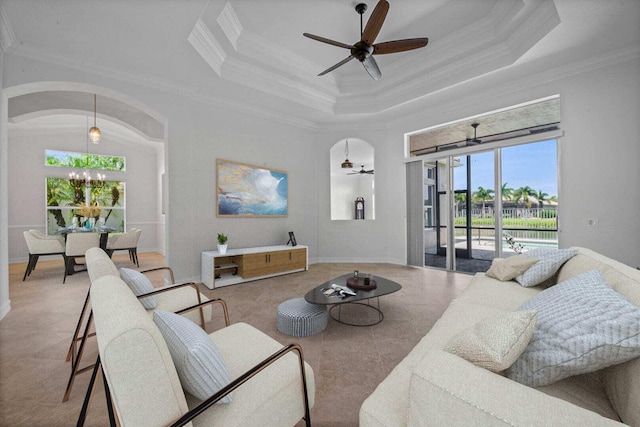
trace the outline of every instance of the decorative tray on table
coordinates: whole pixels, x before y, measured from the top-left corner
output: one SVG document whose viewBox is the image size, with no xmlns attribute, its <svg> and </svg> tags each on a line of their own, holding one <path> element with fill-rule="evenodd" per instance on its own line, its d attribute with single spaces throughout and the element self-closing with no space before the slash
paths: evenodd
<svg viewBox="0 0 640 427">
<path fill-rule="evenodd" d="M 369 279 L 369 285 L 365 284 L 365 278 L 365 277 L 352 277 L 347 279 L 346 283 L 348 287 L 353 289 L 360 290 L 372 290 L 377 288 L 377 282 L 373 279 L 366 278 Z"/>
</svg>

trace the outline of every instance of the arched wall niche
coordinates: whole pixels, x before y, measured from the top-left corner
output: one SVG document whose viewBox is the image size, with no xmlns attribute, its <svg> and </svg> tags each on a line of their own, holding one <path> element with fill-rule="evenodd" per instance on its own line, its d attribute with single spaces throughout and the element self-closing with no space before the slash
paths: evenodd
<svg viewBox="0 0 640 427">
<path fill-rule="evenodd" d="M 375 149 L 367 142 L 361 139 L 348 137 L 335 143 L 330 150 L 331 198 L 331 220 L 371 220 L 375 219 L 375 192 L 374 167 Z M 342 167 L 347 160 L 352 163 L 351 167 Z M 357 210 L 362 205 L 363 210 Z M 363 203 L 359 204 L 361 198 Z"/>
</svg>

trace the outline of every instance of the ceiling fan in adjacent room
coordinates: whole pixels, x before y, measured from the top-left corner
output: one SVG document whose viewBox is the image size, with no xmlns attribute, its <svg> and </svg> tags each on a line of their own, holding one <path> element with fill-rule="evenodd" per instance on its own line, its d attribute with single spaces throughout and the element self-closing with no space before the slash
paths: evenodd
<svg viewBox="0 0 640 427">
<path fill-rule="evenodd" d="M 364 167 L 364 165 L 361 165 L 361 170 L 359 171 L 348 173 L 348 175 L 353 175 L 370 174 L 374 174 L 374 169 L 369 170 L 365 170 Z"/>
<path fill-rule="evenodd" d="M 479 123 L 472 123 L 471 125 L 474 129 L 474 135 L 473 139 L 467 138 L 466 141 L 466 146 L 475 145 L 482 143 L 482 140 L 477 138 L 477 128 L 479 125 Z"/>
<path fill-rule="evenodd" d="M 387 0 L 379 0 L 370 17 L 366 25 L 363 30 L 363 15 L 367 8 L 366 3 L 360 3 L 355 6 L 355 9 L 360 16 L 360 24 L 361 40 L 352 45 L 346 44 L 304 32 L 303 35 L 314 40 L 351 50 L 351 55 L 319 74 L 321 76 L 326 74 L 345 64 L 355 58 L 361 62 L 366 70 L 373 79 L 377 80 L 381 78 L 382 74 L 373 56 L 373 55 L 394 53 L 416 49 L 426 46 L 428 42 L 428 38 L 416 38 L 391 41 L 374 44 L 375 40 L 379 33 L 384 22 L 389 8 L 389 4 Z"/>
</svg>

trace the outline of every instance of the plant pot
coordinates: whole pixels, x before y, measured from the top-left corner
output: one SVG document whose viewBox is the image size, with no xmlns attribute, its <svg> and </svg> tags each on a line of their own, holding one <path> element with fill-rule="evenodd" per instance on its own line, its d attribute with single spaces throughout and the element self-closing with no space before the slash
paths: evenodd
<svg viewBox="0 0 640 427">
<path fill-rule="evenodd" d="M 226 254 L 227 250 L 227 244 L 218 244 L 217 246 L 219 254 Z"/>
</svg>

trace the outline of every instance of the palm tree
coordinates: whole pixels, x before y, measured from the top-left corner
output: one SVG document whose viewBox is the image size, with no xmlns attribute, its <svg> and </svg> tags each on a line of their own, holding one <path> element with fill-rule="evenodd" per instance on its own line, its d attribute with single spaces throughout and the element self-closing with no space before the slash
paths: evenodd
<svg viewBox="0 0 640 427">
<path fill-rule="evenodd" d="M 492 198 L 491 194 L 493 194 L 495 190 L 489 189 L 485 189 L 481 186 L 479 186 L 477 191 L 473 193 L 474 199 L 478 200 L 482 202 L 482 215 L 484 218 L 485 210 L 485 201 L 487 200 L 491 200 Z"/>
<path fill-rule="evenodd" d="M 534 190 L 528 186 L 523 186 L 525 187 L 520 187 L 514 191 L 513 198 L 517 206 L 520 199 L 523 199 L 523 202 L 529 209 L 531 205 L 530 197 L 535 194 Z"/>
<path fill-rule="evenodd" d="M 509 200 L 513 197 L 514 189 L 507 186 L 509 182 L 506 182 L 502 184 L 501 189 L 501 197 L 503 201 L 505 200 Z"/>
<path fill-rule="evenodd" d="M 454 193 L 455 211 L 458 212 L 458 209 L 459 205 L 466 205 L 466 193 Z"/>
<path fill-rule="evenodd" d="M 543 192 L 542 190 L 539 190 L 535 192 L 533 196 L 537 200 L 539 205 L 538 207 L 541 209 L 543 208 L 543 202 L 548 200 L 547 197 L 548 195 L 549 197 L 548 193 Z"/>
</svg>

